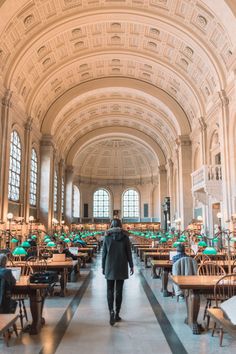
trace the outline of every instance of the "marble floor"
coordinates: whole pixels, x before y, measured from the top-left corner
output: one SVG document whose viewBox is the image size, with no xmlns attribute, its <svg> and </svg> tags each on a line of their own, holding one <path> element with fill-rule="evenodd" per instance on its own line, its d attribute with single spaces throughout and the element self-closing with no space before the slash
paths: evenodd
<svg viewBox="0 0 236 354">
<path fill-rule="evenodd" d="M 223 354 L 232 354 L 236 352 L 236 342 L 229 335 L 225 334 L 222 348 L 219 347 L 218 337 L 211 337 L 210 332 L 204 332 L 200 335 L 193 335 L 189 327 L 183 323 L 186 315 L 186 309 L 184 301 L 177 303 L 175 298 L 163 298 L 160 290 L 162 282 L 158 279 L 151 279 L 150 269 L 144 269 L 143 265 L 136 259 L 135 274 L 125 282 L 121 315 L 123 320 L 111 327 L 109 323 L 109 317 L 106 300 L 106 282 L 101 272 L 101 261 L 99 254 L 91 266 L 82 271 L 76 282 L 68 282 L 68 294 L 65 298 L 57 297 L 50 297 L 45 300 L 44 315 L 46 323 L 39 336 L 31 336 L 27 333 L 23 333 L 17 338 L 13 335 L 10 341 L 10 346 L 6 347 L 2 340 L 0 340 L 0 354 L 7 354 L 119 354 L 141 354 L 145 353 L 152 354 L 157 353 L 164 354 L 172 353 L 177 354 L 192 353 L 212 354 L 216 352 Z M 202 311 L 199 315 L 200 322 L 202 317 Z"/>
</svg>

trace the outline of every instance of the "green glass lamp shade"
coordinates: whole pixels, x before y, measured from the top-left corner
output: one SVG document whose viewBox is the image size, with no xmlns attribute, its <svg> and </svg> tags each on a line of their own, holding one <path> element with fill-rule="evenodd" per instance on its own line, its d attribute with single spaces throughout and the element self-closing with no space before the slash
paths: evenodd
<svg viewBox="0 0 236 354">
<path fill-rule="evenodd" d="M 219 239 L 218 241 L 218 238 L 213 238 L 212 242 L 213 240 L 213 243 L 218 243 Z"/>
<path fill-rule="evenodd" d="M 23 256 L 27 255 L 27 252 L 23 247 L 19 246 L 21 247 L 16 247 L 13 252 L 12 251 L 13 256 Z"/>
<path fill-rule="evenodd" d="M 168 240 L 164 237 L 161 237 L 160 242 L 162 243 L 166 243 L 167 241 Z"/>
<path fill-rule="evenodd" d="M 11 243 L 18 243 L 18 240 L 14 238 L 12 238 L 11 241 Z"/>
<path fill-rule="evenodd" d="M 51 240 L 52 239 L 48 238 L 43 240 L 45 241 L 43 242 L 47 243 L 51 241 Z"/>
<path fill-rule="evenodd" d="M 231 238 L 230 241 L 236 242 L 236 237 L 235 236 Z"/>
<path fill-rule="evenodd" d="M 197 236 L 198 239 L 202 239 L 202 236 L 200 235 Z"/>
<path fill-rule="evenodd" d="M 21 247 L 27 248 L 31 247 L 30 243 L 28 241 L 24 241 L 23 243 L 22 241 Z"/>
<path fill-rule="evenodd" d="M 31 238 L 33 239 L 37 239 L 37 236 L 36 235 L 32 235 Z"/>
<path fill-rule="evenodd" d="M 47 235 L 44 237 L 44 242 L 46 239 L 50 239 L 50 237 L 51 236 Z"/>
<path fill-rule="evenodd" d="M 64 236 L 60 236 L 60 240 L 64 240 L 65 237 Z"/>
<path fill-rule="evenodd" d="M 199 241 L 198 244 L 198 246 L 203 247 L 207 247 L 207 245 L 205 241 Z"/>
<path fill-rule="evenodd" d="M 174 242 L 172 245 L 172 247 L 177 248 L 177 246 L 181 243 L 179 242 Z"/>
<path fill-rule="evenodd" d="M 70 241 L 70 239 L 69 238 L 65 238 L 64 241 L 64 242 L 69 243 Z"/>
<path fill-rule="evenodd" d="M 217 251 L 212 247 L 206 247 L 206 248 L 203 252 L 203 254 L 208 255 L 216 255 L 217 253 Z"/>
<path fill-rule="evenodd" d="M 180 237 L 179 242 L 183 242 L 182 243 L 186 241 L 186 239 L 182 237 Z"/>
<path fill-rule="evenodd" d="M 170 233 L 167 237 L 167 239 L 173 239 L 173 235 L 170 235 Z"/>
<path fill-rule="evenodd" d="M 54 247 L 57 245 L 52 241 L 51 241 L 47 243 L 47 246 L 50 247 Z"/>
</svg>

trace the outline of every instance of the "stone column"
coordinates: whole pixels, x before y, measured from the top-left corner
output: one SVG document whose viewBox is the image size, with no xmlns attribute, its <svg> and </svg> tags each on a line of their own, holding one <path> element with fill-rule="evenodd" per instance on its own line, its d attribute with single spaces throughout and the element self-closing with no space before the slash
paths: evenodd
<svg viewBox="0 0 236 354">
<path fill-rule="evenodd" d="M 161 228 L 164 228 L 164 215 L 162 205 L 164 201 L 164 199 L 167 195 L 167 173 L 166 169 L 164 165 L 160 165 L 162 166 L 159 166 L 159 177 L 160 175 L 159 182 L 159 187 L 160 207 L 160 211 L 161 215 L 160 216 L 161 224 Z"/>
<path fill-rule="evenodd" d="M 179 147 L 179 202 L 180 208 L 179 213 L 182 223 L 182 228 L 185 228 L 192 220 L 193 215 L 192 194 L 191 190 L 192 186 L 191 178 L 192 166 L 192 156 L 191 141 L 189 136 L 179 136 L 177 143 Z"/>
<path fill-rule="evenodd" d="M 207 139 L 206 130 L 207 126 L 205 122 L 203 117 L 201 117 L 199 118 L 199 122 L 201 133 L 201 163 L 204 164 L 202 165 L 207 164 L 207 149 L 206 145 Z"/>
<path fill-rule="evenodd" d="M 66 169 L 65 188 L 65 220 L 67 224 L 71 224 L 73 216 L 73 166 L 67 166 Z"/>
<path fill-rule="evenodd" d="M 218 93 L 219 94 L 221 101 L 222 114 L 219 131 L 220 133 L 221 157 L 222 167 L 222 176 L 223 200 L 222 221 L 223 223 L 231 218 L 232 212 L 232 198 L 231 183 L 230 185 L 231 179 L 231 175 L 230 173 L 232 166 L 230 166 L 230 159 L 229 138 L 230 134 L 229 133 L 229 125 L 230 127 L 229 121 L 230 117 L 229 116 L 229 100 L 224 89 Z"/>
<path fill-rule="evenodd" d="M 24 180 L 24 185 L 23 192 L 24 190 L 23 201 L 23 215 L 24 219 L 28 224 L 29 214 L 29 204 L 30 184 L 30 180 L 31 160 L 31 148 L 32 148 L 31 144 L 31 140 L 32 122 L 33 121 L 31 117 L 30 116 L 25 124 L 25 130 L 24 139 L 25 143 L 24 156 L 24 172 L 23 176 Z"/>
<path fill-rule="evenodd" d="M 9 148 L 11 119 L 10 115 L 11 103 L 12 92 L 10 90 L 6 90 L 5 95 L 1 100 L 0 104 L 1 104 L 0 110 L 1 117 L 0 115 L 1 121 L 1 128 L 0 132 L 1 136 L 0 147 L 0 160 L 1 158 L 0 165 L 0 218 L 2 221 L 6 221 L 6 217 L 8 210 L 8 187 L 9 165 Z"/>
<path fill-rule="evenodd" d="M 62 179 L 64 179 L 64 161 L 62 158 L 59 163 L 58 170 L 58 214 L 57 212 L 59 224 L 61 224 L 62 218 Z"/>
<path fill-rule="evenodd" d="M 40 219 L 45 225 L 48 229 L 52 229 L 53 207 L 53 195 L 54 173 L 54 158 L 55 158 L 53 141 L 51 136 L 44 136 L 41 142 L 41 151 L 40 155 L 41 159 L 41 167 L 40 172 L 41 170 L 40 187 Z"/>
<path fill-rule="evenodd" d="M 170 159 L 169 158 L 167 162 L 167 166 L 168 184 L 169 182 L 168 189 L 168 195 L 170 198 L 170 221 L 173 220 L 174 212 L 174 200 L 173 195 L 174 187 L 173 170 L 174 172 L 173 165 L 173 161 Z"/>
</svg>

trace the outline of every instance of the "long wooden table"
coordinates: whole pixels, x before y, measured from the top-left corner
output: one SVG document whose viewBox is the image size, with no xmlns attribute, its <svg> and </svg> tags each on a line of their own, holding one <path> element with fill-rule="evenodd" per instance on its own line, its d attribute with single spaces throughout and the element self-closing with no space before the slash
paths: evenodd
<svg viewBox="0 0 236 354">
<path fill-rule="evenodd" d="M 60 275 L 60 282 L 61 290 L 60 294 L 61 296 L 65 296 L 66 294 L 66 288 L 68 277 L 68 271 L 73 269 L 75 262 L 79 262 L 78 261 L 68 260 L 61 262 L 52 261 L 51 259 L 47 259 L 47 263 L 46 267 L 48 270 L 52 270 L 57 271 Z M 37 271 L 41 270 L 42 266 L 36 262 L 34 263 L 30 263 L 30 264 L 33 270 L 33 271 Z"/>
<path fill-rule="evenodd" d="M 200 294 L 209 293 L 214 291 L 214 287 L 216 283 L 222 276 L 195 276 L 171 276 L 172 280 L 176 284 L 183 290 L 188 290 L 185 295 L 186 295 L 187 318 L 185 319 L 185 323 L 189 325 L 192 330 L 193 334 L 201 334 L 202 330 L 202 326 L 197 322 L 200 306 Z"/>
<path fill-rule="evenodd" d="M 29 326 L 29 334 L 37 334 L 40 332 L 41 328 L 45 323 L 45 321 L 42 315 L 45 297 L 46 297 L 46 289 L 48 288 L 48 284 L 35 284 L 29 282 L 29 276 L 21 276 L 19 282 L 18 280 L 12 290 L 13 294 L 24 294 L 29 296 L 30 307 L 32 318 L 32 322 Z"/>
</svg>

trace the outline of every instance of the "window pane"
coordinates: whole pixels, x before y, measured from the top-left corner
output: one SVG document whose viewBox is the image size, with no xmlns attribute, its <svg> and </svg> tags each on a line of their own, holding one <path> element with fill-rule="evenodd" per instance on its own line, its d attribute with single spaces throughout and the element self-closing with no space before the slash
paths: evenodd
<svg viewBox="0 0 236 354">
<path fill-rule="evenodd" d="M 37 191 L 38 173 L 38 160 L 37 155 L 35 149 L 32 149 L 31 156 L 31 162 L 30 181 L 30 205 L 35 206 L 36 206 L 37 202 Z"/>
<path fill-rule="evenodd" d="M 103 189 L 99 189 L 94 193 L 93 200 L 93 216 L 102 218 L 102 217 L 106 218 L 109 217 L 109 211 L 110 197 L 109 193 L 105 190 Z"/>
<path fill-rule="evenodd" d="M 20 192 L 21 164 L 21 144 L 19 136 L 17 132 L 13 131 L 11 134 L 10 149 L 9 173 L 8 186 L 8 199 L 15 201 L 19 201 L 20 196 Z"/>
<path fill-rule="evenodd" d="M 132 189 L 128 189 L 123 195 L 123 216 L 126 217 L 139 217 L 139 196 L 138 192 Z"/>
</svg>

